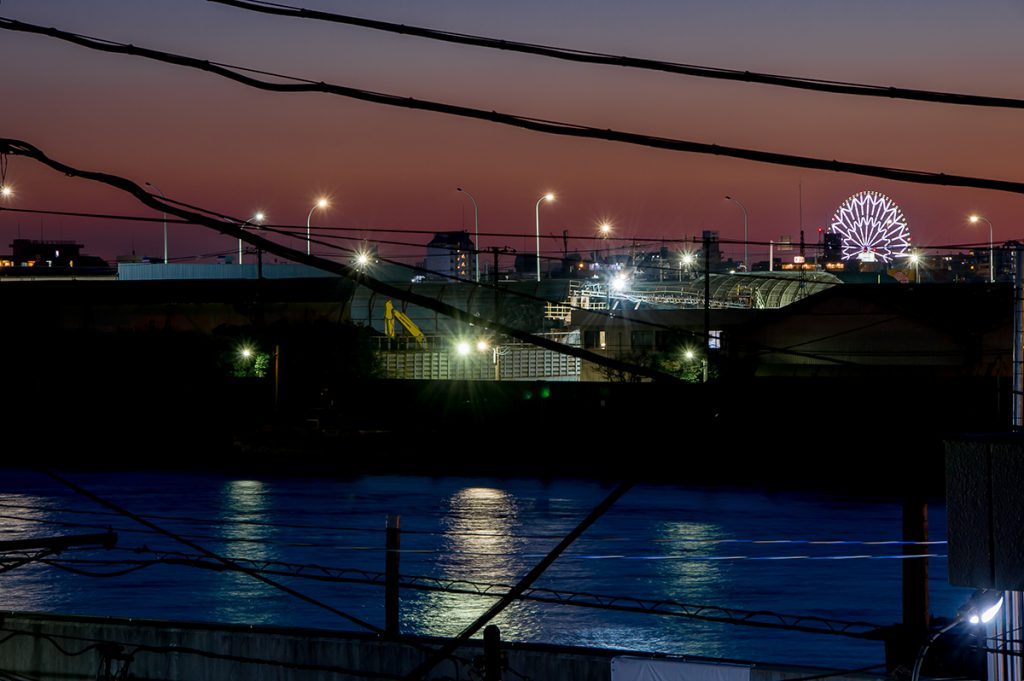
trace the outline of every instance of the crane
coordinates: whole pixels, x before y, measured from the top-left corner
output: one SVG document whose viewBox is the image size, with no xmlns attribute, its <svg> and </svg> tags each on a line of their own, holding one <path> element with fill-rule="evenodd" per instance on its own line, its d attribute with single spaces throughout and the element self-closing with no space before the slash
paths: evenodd
<svg viewBox="0 0 1024 681">
<path fill-rule="evenodd" d="M 385 335 L 390 338 L 396 337 L 395 327 L 396 318 L 412 337 L 413 336 L 421 347 L 426 347 L 426 337 L 414 322 L 404 313 L 394 307 L 392 300 L 387 300 L 385 304 Z"/>
</svg>

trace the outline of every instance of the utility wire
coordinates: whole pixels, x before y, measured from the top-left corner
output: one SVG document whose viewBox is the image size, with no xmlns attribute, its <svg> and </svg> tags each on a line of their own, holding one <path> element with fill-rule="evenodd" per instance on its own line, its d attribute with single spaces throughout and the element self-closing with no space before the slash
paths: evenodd
<svg viewBox="0 0 1024 681">
<path fill-rule="evenodd" d="M 887 167 L 869 164 L 848 162 L 661 137 L 492 111 L 428 100 L 424 100 L 265 72 L 279 79 L 289 79 L 291 84 L 258 79 L 244 74 L 241 67 L 130 45 L 22 22 L 8 18 L 0 18 L 0 29 L 44 35 L 99 51 L 144 57 L 153 60 L 205 71 L 253 88 L 279 93 L 318 92 L 385 105 L 444 114 L 486 121 L 533 131 L 579 138 L 604 140 L 666 150 L 728 157 L 774 165 L 857 174 L 865 176 L 927 185 L 971 187 L 1020 194 L 1024 193 L 1024 183 L 1011 181 Z"/>
<path fill-rule="evenodd" d="M 683 245 L 700 246 L 704 240 L 697 236 L 673 237 L 642 237 L 586 235 L 570 235 L 569 238 L 576 241 L 609 242 L 619 242 L 620 245 L 600 248 L 575 246 L 575 251 L 583 250 L 604 253 L 619 251 L 631 243 Z M 4 212 L 98 219 L 160 223 L 164 222 L 163 218 L 134 215 L 20 208 L 0 205 L 0 215 Z M 379 243 L 372 235 L 380 233 L 397 234 L 419 234 L 430 237 L 438 233 L 437 228 L 404 228 L 348 227 L 325 225 L 313 225 L 310 230 L 328 234 L 332 232 L 358 232 L 359 236 L 346 238 Z M 284 223 L 260 223 L 256 228 L 292 238 L 305 238 L 305 225 Z M 988 248 L 988 241 L 929 245 L 914 244 L 913 251 L 943 251 Z M 744 245 L 760 247 L 779 246 L 781 242 L 719 238 L 715 243 L 734 246 Z M 517 239 L 527 236 L 521 233 L 480 230 L 480 236 Z M 194 221 L 176 218 L 167 218 L 168 224 L 201 225 Z M 541 239 L 561 241 L 563 237 L 556 234 L 541 234 Z M 423 248 L 427 244 L 416 242 L 394 242 L 398 244 Z M 1013 252 L 1015 248 L 996 244 L 993 250 Z M 805 243 L 805 249 L 821 250 L 821 243 Z M 789 248 L 796 249 L 800 244 L 788 242 Z M 490 253 L 487 249 L 473 250 L 469 252 Z M 440 246 L 454 249 L 458 247 Z"/>
<path fill-rule="evenodd" d="M 776 612 L 765 610 L 748 610 L 715 605 L 685 603 L 672 599 L 655 599 L 535 587 L 530 587 L 518 596 L 518 600 L 565 606 L 675 617 L 747 626 L 839 635 L 856 638 L 874 638 L 883 627 L 875 623 Z M 101 578 L 117 576 L 130 569 L 141 569 L 161 565 L 220 571 L 228 570 L 225 566 L 207 562 L 203 556 L 172 552 L 146 551 L 156 557 L 151 560 L 115 561 L 96 561 L 65 559 L 46 561 L 46 565 L 83 576 Z M 386 573 L 368 570 L 329 567 L 317 564 L 295 564 L 272 561 L 234 559 L 265 574 L 332 583 L 354 584 L 381 587 L 385 585 Z M 402 589 L 496 598 L 506 595 L 513 587 L 508 584 L 401 574 L 398 582 Z M 129 566 L 121 571 L 98 572 L 86 568 L 109 566 L 109 564 Z"/>
<path fill-rule="evenodd" d="M 1024 109 L 1024 100 L 1009 98 L 933 91 L 858 83 L 825 79 L 817 79 L 679 63 L 538 44 L 520 42 L 395 23 L 309 9 L 263 0 L 208 0 L 215 3 L 268 14 L 290 17 L 312 19 L 464 45 L 531 54 L 568 61 L 624 67 L 706 78 L 752 83 L 830 93 L 970 106 Z"/>
<path fill-rule="evenodd" d="M 245 574 L 272 587 L 312 605 L 316 606 L 377 634 L 384 633 L 380 628 L 293 589 L 243 566 L 177 534 L 165 529 L 146 519 L 90 491 L 52 471 L 46 470 L 45 474 L 79 494 L 150 529 L 200 552 L 207 557 Z"/>
<path fill-rule="evenodd" d="M 907 545 L 948 545 L 947 540 L 914 541 L 887 539 L 756 538 L 730 538 L 715 539 L 689 538 L 649 539 L 654 544 L 771 544 L 856 545 L 900 546 Z M 151 520 L 162 520 L 194 524 L 217 525 L 239 525 L 263 527 L 278 529 L 322 530 L 382 534 L 386 531 L 383 527 L 328 525 L 301 523 L 287 523 L 236 518 L 202 518 L 198 517 L 147 513 L 141 516 Z M 443 537 L 494 537 L 518 539 L 558 539 L 562 537 L 562 533 L 537 534 L 478 531 L 416 530 L 403 527 L 401 533 L 403 537 L 410 535 L 425 535 Z M 0 508 L 110 517 L 122 517 L 116 512 L 68 508 L 50 503 L 34 504 L 16 504 L 0 501 Z M 621 536 L 603 537 L 592 532 L 588 534 L 587 541 L 640 541 L 634 536 Z M 24 516 L 11 516 L 19 520 L 33 520 Z M 107 526 L 87 525 L 103 529 Z M 123 546 L 111 550 L 126 550 Z M 565 518 L 569 513 L 562 513 Z"/>
<path fill-rule="evenodd" d="M 156 210 L 188 219 L 237 239 L 241 239 L 267 252 L 350 279 L 378 293 L 437 312 L 470 326 L 479 325 L 544 349 L 579 358 L 610 369 L 670 382 L 682 382 L 679 378 L 663 371 L 610 357 L 585 349 L 567 345 L 552 339 L 530 333 L 501 322 L 482 318 L 444 302 L 386 283 L 344 263 L 337 263 L 284 246 L 241 227 L 242 221 L 218 220 L 165 202 L 126 178 L 106 173 L 78 169 L 50 158 L 38 148 L 24 141 L 0 137 L 0 153 L 29 157 L 64 174 L 99 182 L 133 195 L 140 202 Z"/>
<path fill-rule="evenodd" d="M 425 676 L 438 664 L 452 654 L 474 634 L 527 590 L 568 547 L 577 539 L 625 494 L 633 487 L 633 483 L 620 483 L 603 501 L 602 501 L 540 561 L 514 586 L 493 605 L 470 624 L 457 636 L 449 640 L 405 676 L 405 681 L 417 681 Z"/>
<path fill-rule="evenodd" d="M 64 634 L 47 634 L 34 630 L 11 629 L 0 626 L 0 632 L 8 632 L 7 636 L 0 638 L 0 646 L 12 639 L 20 637 L 29 637 L 46 641 L 65 657 L 76 657 L 111 644 L 120 645 L 132 655 L 139 653 L 148 653 L 162 655 L 190 655 L 213 659 L 249 664 L 271 666 L 304 671 L 316 671 L 361 677 L 369 679 L 400 679 L 397 675 L 367 671 L 331 665 L 318 665 L 310 663 L 293 662 L 249 656 L 231 655 L 225 653 L 178 645 L 158 646 L 125 641 L 72 636 Z M 59 643 L 57 639 L 89 644 L 77 650 L 70 650 Z"/>
</svg>

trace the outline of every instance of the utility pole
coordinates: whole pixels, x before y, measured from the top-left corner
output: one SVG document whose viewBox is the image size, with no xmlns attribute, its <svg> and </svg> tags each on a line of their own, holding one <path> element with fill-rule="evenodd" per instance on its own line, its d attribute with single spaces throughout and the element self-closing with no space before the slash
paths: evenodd
<svg viewBox="0 0 1024 681">
<path fill-rule="evenodd" d="M 703 237 L 704 265 L 704 343 L 703 354 L 704 358 L 703 369 L 703 382 L 707 384 L 709 375 L 710 325 L 710 235 L 708 231 L 705 231 Z"/>
<path fill-rule="evenodd" d="M 400 556 L 400 516 L 396 514 L 388 514 L 386 520 L 386 554 L 385 577 L 385 632 L 390 636 L 396 636 L 400 635 L 399 582 Z"/>
<path fill-rule="evenodd" d="M 1014 252 L 1014 271 L 1015 293 L 1012 351 L 1013 371 L 1013 430 L 1019 433 L 1024 424 L 1024 358 L 1022 354 L 1024 350 L 1024 271 L 1024 250 L 1018 245 Z"/>
<path fill-rule="evenodd" d="M 484 681 L 501 681 L 502 677 L 503 666 L 500 645 L 500 629 L 495 625 L 488 625 L 484 631 Z"/>
</svg>

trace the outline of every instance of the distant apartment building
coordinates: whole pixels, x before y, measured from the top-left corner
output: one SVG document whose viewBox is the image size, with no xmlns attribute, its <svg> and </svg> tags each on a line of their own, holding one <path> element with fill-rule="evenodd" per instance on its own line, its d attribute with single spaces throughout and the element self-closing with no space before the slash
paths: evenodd
<svg viewBox="0 0 1024 681">
<path fill-rule="evenodd" d="M 430 271 L 430 278 L 439 278 L 456 277 L 462 279 L 475 279 L 475 258 L 476 248 L 470 237 L 468 231 L 459 231 L 437 232 L 427 245 L 427 256 L 425 262 L 425 268 Z"/>
</svg>

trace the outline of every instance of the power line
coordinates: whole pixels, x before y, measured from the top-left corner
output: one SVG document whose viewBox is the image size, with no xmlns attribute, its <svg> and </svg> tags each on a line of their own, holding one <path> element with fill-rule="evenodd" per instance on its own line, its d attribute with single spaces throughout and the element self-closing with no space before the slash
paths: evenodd
<svg viewBox="0 0 1024 681">
<path fill-rule="evenodd" d="M 79 494 L 105 507 L 121 514 L 150 529 L 192 548 L 210 558 L 250 576 L 268 585 L 307 603 L 328 611 L 364 628 L 379 634 L 383 631 L 378 627 L 273 580 L 246 568 L 224 557 L 149 521 L 63 477 L 52 471 L 46 470 L 45 474 Z"/>
<path fill-rule="evenodd" d="M 608 246 L 600 248 L 576 246 L 576 250 L 584 250 L 605 253 L 616 251 L 631 243 L 683 245 L 701 246 L 702 238 L 698 236 L 668 237 L 577 235 L 570 234 L 569 238 L 576 241 L 607 242 L 622 242 L 617 246 Z M 19 208 L 0 205 L 0 215 L 4 212 L 127 221 L 162 223 L 164 218 L 122 214 Z M 310 228 L 314 232 L 359 232 L 359 237 L 343 237 L 349 239 L 368 240 L 378 244 L 378 239 L 371 237 L 375 234 L 416 234 L 430 236 L 442 231 L 435 228 L 414 228 L 346 227 L 331 225 L 315 225 Z M 258 229 L 273 232 L 286 237 L 304 239 L 305 225 L 286 223 L 260 223 Z M 926 245 L 917 244 L 912 248 L 916 251 L 943 251 L 988 248 L 988 241 Z M 736 246 L 746 244 L 750 246 L 767 247 L 771 245 L 779 246 L 781 242 L 773 241 L 730 239 L 720 237 L 715 241 L 719 244 Z M 480 230 L 480 235 L 497 238 L 523 238 L 528 236 L 522 233 Z M 168 218 L 168 224 L 202 225 L 195 221 L 177 218 Z M 541 239 L 561 241 L 563 237 L 556 234 L 541 234 Z M 993 250 L 1013 252 L 1016 248 L 995 244 Z M 393 242 L 400 245 L 423 247 L 427 245 L 417 242 Z M 806 243 L 805 249 L 820 250 L 821 245 L 817 243 Z M 789 242 L 789 247 L 797 247 L 795 243 Z M 438 248 L 458 248 L 443 245 Z"/>
<path fill-rule="evenodd" d="M 52 159 L 35 146 L 21 140 L 0 138 L 0 153 L 29 157 L 64 174 L 103 183 L 130 194 L 142 203 L 156 210 L 179 216 L 285 258 L 345 277 L 377 293 L 434 311 L 470 326 L 482 325 L 486 329 L 561 354 L 572 356 L 611 370 L 671 382 L 682 382 L 681 378 L 658 368 L 600 354 L 584 348 L 565 344 L 553 339 L 531 333 L 494 319 L 485 319 L 442 301 L 384 282 L 355 267 L 310 255 L 275 242 L 242 227 L 242 222 L 234 218 L 214 219 L 204 214 L 222 215 L 206 209 L 197 208 L 198 212 L 179 207 L 186 203 L 155 196 L 127 178 L 107 173 L 82 170 Z M 805 357 L 832 364 L 858 366 L 859 362 L 831 356 L 772 347 L 749 342 L 745 344 L 766 351 Z M 642 319 L 632 318 L 631 322 L 695 337 L 703 337 L 699 332 L 676 328 Z M 440 273 L 445 278 L 473 283 L 453 275 Z M 523 293 L 517 293 L 547 303 L 547 299 Z M 482 283 L 478 284 L 496 290 L 507 290 Z M 5 20 L 0 19 L 0 29 Z"/>
<path fill-rule="evenodd" d="M 698 77 L 767 85 L 829 93 L 971 106 L 1024 109 L 1024 100 L 1009 98 L 944 92 L 876 85 L 826 79 L 817 79 L 679 63 L 538 44 L 520 42 L 395 23 L 309 9 L 263 0 L 208 0 L 216 3 L 273 15 L 312 19 L 464 45 L 531 54 L 563 60 L 591 64 L 609 65 Z"/>
<path fill-rule="evenodd" d="M 524 590 L 516 599 L 565 606 L 667 616 L 765 628 L 774 628 L 811 633 L 833 634 L 857 638 L 873 638 L 883 627 L 877 624 L 860 621 L 781 613 L 765 610 L 749 610 L 713 605 L 692 604 L 670 599 L 648 599 L 639 597 L 533 587 Z M 387 574 L 378 571 L 330 567 L 317 564 L 297 564 L 274 561 L 235 559 L 262 573 L 332 583 L 341 583 L 383 587 Z M 93 566 L 126 565 L 135 569 L 164 565 L 220 571 L 229 569 L 221 565 L 206 562 L 203 556 L 150 550 L 153 560 L 112 561 L 48 560 L 46 565 L 91 577 L 121 576 L 122 572 L 96 572 L 74 566 Z M 403 589 L 497 598 L 510 593 L 511 585 L 462 579 L 400 574 L 399 583 Z"/>
<path fill-rule="evenodd" d="M 153 209 L 182 217 L 285 258 L 345 277 L 378 293 L 434 311 L 468 325 L 487 325 L 491 330 L 547 350 L 579 358 L 610 369 L 670 382 L 681 382 L 678 377 L 654 368 L 602 355 L 583 348 L 567 345 L 546 337 L 527 332 L 497 320 L 481 318 L 447 303 L 388 284 L 344 263 L 339 263 L 310 255 L 277 243 L 241 227 L 241 222 L 214 219 L 200 213 L 181 208 L 151 194 L 129 179 L 108 173 L 82 170 L 50 158 L 38 148 L 24 141 L 0 137 L 0 153 L 28 157 L 64 174 L 106 184 L 134 196 L 137 200 Z"/>
<path fill-rule="evenodd" d="M 117 640 L 88 638 L 61 634 L 45 634 L 39 631 L 12 629 L 0 626 L 0 632 L 8 632 L 8 635 L 0 639 L 0 645 L 18 637 L 29 637 L 43 640 L 50 644 L 66 657 L 75 657 L 111 644 L 119 645 L 131 651 L 130 654 L 147 653 L 166 655 L 192 655 L 201 657 L 249 664 L 279 667 L 305 671 L 319 671 L 360 677 L 370 679 L 398 679 L 400 676 L 331 665 L 320 665 L 309 663 L 293 662 L 248 656 L 233 655 L 191 647 L 174 645 L 166 646 L 157 646 Z M 59 644 L 58 640 L 89 643 L 79 650 L 70 650 Z"/>
<path fill-rule="evenodd" d="M 262 80 L 241 73 L 242 67 L 204 60 L 179 54 L 149 49 L 26 23 L 7 18 L 0 18 L 0 29 L 44 35 L 99 51 L 137 56 L 153 60 L 205 71 L 253 88 L 280 93 L 319 92 L 379 104 L 481 120 L 543 133 L 587 139 L 597 139 L 665 150 L 727 157 L 774 165 L 848 173 L 891 180 L 936 186 L 972 187 L 1020 194 L 1024 193 L 1024 183 L 1011 181 L 888 167 L 861 163 L 848 162 L 662 137 L 492 111 L 428 100 L 423 100 L 268 72 L 258 73 L 292 81 L 285 83 Z M 254 68 L 244 71 L 257 72 Z"/>
<path fill-rule="evenodd" d="M 947 540 L 915 541 L 888 539 L 753 538 L 730 538 L 717 539 L 687 538 L 649 539 L 654 544 L 694 544 L 703 545 L 726 544 L 757 544 L 862 545 L 887 546 L 922 545 L 948 545 Z M 361 532 L 383 534 L 386 528 L 380 527 L 347 526 L 334 524 L 326 525 L 299 523 L 288 523 L 232 518 L 202 518 L 198 517 L 147 513 L 139 515 L 148 519 L 211 525 L 240 525 L 264 527 L 275 529 L 300 529 Z M 443 537 L 494 537 L 520 539 L 559 539 L 563 534 L 525 534 L 501 532 L 433 530 L 419 530 L 403 527 L 401 532 L 403 537 L 410 535 L 425 535 Z M 52 504 L 16 504 L 0 501 L 0 508 L 66 513 L 74 515 L 90 515 L 114 517 L 123 517 L 114 512 L 67 508 Z M 629 536 L 600 537 L 599 533 L 592 533 L 587 536 L 588 541 L 602 540 L 611 541 L 635 541 L 637 537 Z M 19 520 L 35 520 L 24 516 L 11 516 Z M 105 526 L 87 525 L 103 529 Z"/>
<path fill-rule="evenodd" d="M 452 654 L 476 632 L 525 592 L 569 546 L 573 543 L 592 525 L 598 520 L 623 496 L 633 487 L 633 483 L 621 482 L 614 490 L 592 509 L 588 515 L 584 518 L 523 577 L 482 614 L 462 630 L 460 634 L 445 643 L 411 671 L 404 676 L 405 681 L 417 681 L 427 675 L 434 667 Z"/>
</svg>

